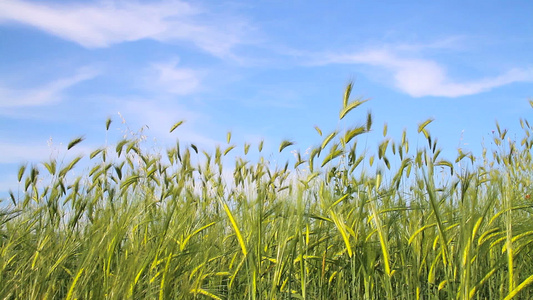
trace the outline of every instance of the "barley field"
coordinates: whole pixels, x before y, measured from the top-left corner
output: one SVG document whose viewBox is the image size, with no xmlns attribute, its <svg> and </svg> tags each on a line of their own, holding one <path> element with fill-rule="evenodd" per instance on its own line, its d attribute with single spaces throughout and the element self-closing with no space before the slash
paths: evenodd
<svg viewBox="0 0 533 300">
<path fill-rule="evenodd" d="M 416 147 L 410 144 L 405 133 L 396 139 L 388 138 L 386 125 L 383 129 L 383 141 L 365 151 L 357 141 L 373 129 L 371 114 L 361 114 L 360 106 L 366 100 L 349 98 L 352 87 L 351 83 L 346 88 L 339 120 L 348 114 L 361 115 L 360 125 L 325 133 L 316 126 L 318 141 L 308 154 L 296 153 L 296 161 L 273 164 L 265 157 L 247 159 L 251 152 L 262 153 L 262 143 L 235 145 L 227 135 L 227 143 L 210 152 L 179 142 L 179 121 L 169 130 L 178 136 L 175 146 L 159 153 L 145 149 L 137 137 L 126 138 L 111 146 L 96 149 L 86 158 L 91 166 L 81 173 L 76 166 L 83 157 L 68 161 L 51 160 L 40 164 L 22 166 L 18 173 L 20 188 L 3 201 L 0 216 L 0 299 L 533 299 L 533 194 L 532 128 L 526 119 L 520 121 L 524 132 L 522 141 L 509 139 L 506 130 L 499 128 L 494 134 L 494 149 L 485 149 L 481 156 L 459 152 L 456 159 L 446 160 L 440 156 L 441 149 L 430 132 L 431 119 L 419 124 L 417 133 L 424 142 Z M 289 155 L 294 143 L 287 140 L 280 143 L 279 152 Z M 245 154 L 225 164 L 238 149 Z M 69 150 L 82 141 L 80 137 L 68 144 Z"/>
</svg>

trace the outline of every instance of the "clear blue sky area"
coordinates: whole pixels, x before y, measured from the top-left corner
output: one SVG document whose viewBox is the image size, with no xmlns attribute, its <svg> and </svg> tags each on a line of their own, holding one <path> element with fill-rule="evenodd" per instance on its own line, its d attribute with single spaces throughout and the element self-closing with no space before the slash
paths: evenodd
<svg viewBox="0 0 533 300">
<path fill-rule="evenodd" d="M 533 121 L 533 112 L 528 101 L 533 95 L 533 1 L 165 1 L 98 1 L 0 0 L 0 194 L 17 187 L 16 173 L 21 162 L 38 163 L 53 157 L 63 157 L 69 140 L 84 135 L 85 141 L 70 151 L 88 153 L 99 146 L 116 142 L 126 130 L 136 131 L 143 128 L 150 141 L 163 149 L 178 140 L 207 149 L 225 143 L 226 131 L 232 131 L 234 141 L 240 146 L 246 141 L 255 144 L 264 139 L 267 153 L 275 153 L 282 139 L 291 139 L 302 152 L 321 141 L 313 126 L 318 125 L 324 132 L 364 122 L 367 110 L 373 111 L 376 135 L 365 140 L 369 148 L 378 147 L 384 122 L 388 124 L 389 136 L 399 140 L 404 129 L 408 130 L 412 145 L 416 146 L 418 124 L 431 117 L 436 120 L 427 127 L 448 156 L 454 159 L 459 147 L 479 154 L 483 142 L 490 147 L 496 120 L 511 132 L 511 138 L 522 136 L 519 121 L 521 117 Z M 353 95 L 371 99 L 339 124 L 338 115 L 345 86 L 351 79 L 355 83 Z M 178 120 L 186 120 L 185 124 L 170 135 L 169 128 Z M 114 120 L 109 133 L 105 133 L 105 121 L 109 116 Z"/>
</svg>

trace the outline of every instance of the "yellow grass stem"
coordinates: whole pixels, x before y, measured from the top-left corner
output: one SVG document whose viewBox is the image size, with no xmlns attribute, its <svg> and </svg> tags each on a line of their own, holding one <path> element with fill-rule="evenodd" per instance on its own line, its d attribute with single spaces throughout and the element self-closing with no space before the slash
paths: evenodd
<svg viewBox="0 0 533 300">
<path fill-rule="evenodd" d="M 237 237 L 242 252 L 245 257 L 248 253 L 246 245 L 243 237 L 236 221 L 231 211 L 226 203 L 226 202 L 219 198 L 220 203 L 223 205 L 223 208 L 225 212 L 228 217 Z"/>
</svg>

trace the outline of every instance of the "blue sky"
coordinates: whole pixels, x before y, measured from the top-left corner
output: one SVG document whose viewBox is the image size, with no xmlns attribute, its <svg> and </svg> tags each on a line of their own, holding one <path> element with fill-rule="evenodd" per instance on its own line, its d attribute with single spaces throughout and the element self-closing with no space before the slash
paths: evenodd
<svg viewBox="0 0 533 300">
<path fill-rule="evenodd" d="M 117 141 L 125 130 L 142 131 L 152 143 L 164 149 L 178 138 L 184 143 L 194 143 L 207 150 L 225 142 L 226 132 L 231 130 L 235 144 L 241 145 L 246 141 L 256 144 L 264 138 L 267 153 L 275 153 L 282 139 L 291 139 L 302 152 L 321 141 L 313 127 L 317 125 L 325 132 L 363 122 L 367 109 L 373 112 L 376 135 L 367 140 L 369 148 L 378 147 L 384 122 L 388 124 L 389 136 L 398 140 L 405 128 L 415 144 L 417 124 L 431 117 L 436 119 L 428 128 L 448 155 L 454 158 L 458 147 L 478 152 L 483 141 L 489 146 L 495 120 L 518 137 L 522 137 L 518 120 L 533 115 L 528 101 L 533 95 L 533 2 L 529 1 L 368 1 L 98 1 L 0 0 L 0 193 L 17 188 L 16 173 L 21 162 L 38 163 L 63 154 L 70 139 L 83 135 L 85 140 L 75 151 L 86 153 L 103 145 Z M 353 95 L 371 99 L 339 124 L 338 115 L 345 86 L 352 79 L 355 83 Z M 168 132 L 173 123 L 183 119 L 187 122 L 172 134 Z M 109 133 L 105 133 L 105 121 L 109 116 L 114 120 Z"/>
</svg>

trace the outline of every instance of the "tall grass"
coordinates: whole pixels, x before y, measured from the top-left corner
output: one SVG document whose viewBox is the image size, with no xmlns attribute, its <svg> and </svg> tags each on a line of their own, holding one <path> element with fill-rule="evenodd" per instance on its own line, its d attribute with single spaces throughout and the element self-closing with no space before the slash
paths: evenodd
<svg viewBox="0 0 533 300">
<path fill-rule="evenodd" d="M 505 129 L 494 134 L 495 149 L 485 149 L 481 158 L 460 151 L 455 162 L 441 159 L 437 143 L 428 130 L 431 120 L 421 123 L 417 131 L 427 142 L 427 146 L 412 149 L 405 133 L 399 142 L 388 138 L 386 126 L 383 133 L 384 139 L 373 156 L 357 148 L 358 137 L 372 130 L 372 117 L 369 113 L 360 126 L 339 129 L 329 134 L 306 156 L 298 153 L 295 164 L 271 165 L 264 156 L 253 162 L 245 157 L 236 158 L 233 168 L 224 166 L 224 158 L 235 151 L 228 134 L 228 144 L 211 153 L 179 144 L 163 153 L 146 151 L 137 138 L 124 139 L 114 146 L 97 149 L 89 157 L 94 166 L 78 177 L 71 175 L 81 157 L 65 163 L 50 161 L 38 166 L 20 167 L 21 197 L 11 194 L 11 203 L 0 214 L 0 299 L 393 299 L 533 299 L 533 227 L 531 194 L 533 190 L 532 129 L 526 120 L 520 120 L 526 134 L 520 143 L 507 139 Z M 352 85 L 348 85 L 339 119 L 364 102 L 359 99 L 349 101 Z M 283 141 L 279 152 L 289 150 L 293 142 Z M 76 138 L 69 145 L 69 150 L 82 140 Z M 170 129 L 179 131 L 179 122 Z M 242 147 L 247 154 L 252 145 Z"/>
</svg>

